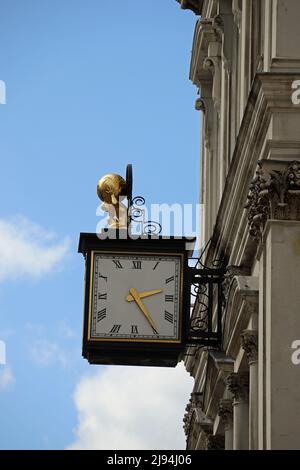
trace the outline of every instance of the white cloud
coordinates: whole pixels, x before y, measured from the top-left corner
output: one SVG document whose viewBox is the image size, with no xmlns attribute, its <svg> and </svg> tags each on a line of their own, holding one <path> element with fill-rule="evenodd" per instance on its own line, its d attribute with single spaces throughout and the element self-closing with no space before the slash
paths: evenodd
<svg viewBox="0 0 300 470">
<path fill-rule="evenodd" d="M 30 348 L 30 354 L 31 358 L 36 364 L 44 366 L 50 366 L 58 364 L 67 368 L 68 362 L 67 356 L 64 351 L 56 342 L 52 342 L 46 339 L 36 339 L 32 344 Z"/>
<path fill-rule="evenodd" d="M 5 367 L 0 366 L 0 391 L 2 391 L 6 390 L 15 384 L 15 379 L 12 371 L 10 367 L 8 366 L 3 366 Z"/>
<path fill-rule="evenodd" d="M 0 219 L 0 282 L 6 280 L 15 279 L 21 277 L 32 277 L 37 278 L 51 271 L 65 257 L 68 252 L 70 244 L 70 239 L 65 239 L 59 242 L 55 241 L 55 237 L 53 233 L 45 230 L 37 224 L 30 221 L 24 217 L 20 216 L 10 220 Z"/>
<path fill-rule="evenodd" d="M 185 439 L 182 420 L 193 385 L 193 380 L 186 371 L 182 363 L 174 369 L 170 368 L 123 367 L 115 366 L 100 368 L 94 375 L 82 378 L 77 386 L 74 397 L 78 415 L 79 423 L 75 433 L 75 440 L 67 449 L 135 449 L 139 450 L 148 449 L 185 449 Z"/>
</svg>

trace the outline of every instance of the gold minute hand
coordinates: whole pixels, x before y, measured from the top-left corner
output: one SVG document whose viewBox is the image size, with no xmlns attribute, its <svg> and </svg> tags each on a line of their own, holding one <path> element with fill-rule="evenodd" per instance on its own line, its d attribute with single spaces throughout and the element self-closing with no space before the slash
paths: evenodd
<svg viewBox="0 0 300 470">
<path fill-rule="evenodd" d="M 163 290 L 161 289 L 156 289 L 158 290 L 154 290 L 141 292 L 138 294 L 140 298 L 140 299 L 157 294 L 163 292 Z M 134 301 L 135 300 L 132 295 L 128 295 L 126 298 L 127 301 L 130 302 Z"/>
<path fill-rule="evenodd" d="M 139 295 L 136 289 L 134 288 L 130 288 L 129 291 L 134 300 L 137 304 L 138 306 L 145 316 L 147 320 L 156 334 L 158 334 L 157 328 L 154 321 L 153 320 L 147 309 L 141 300 Z"/>
</svg>

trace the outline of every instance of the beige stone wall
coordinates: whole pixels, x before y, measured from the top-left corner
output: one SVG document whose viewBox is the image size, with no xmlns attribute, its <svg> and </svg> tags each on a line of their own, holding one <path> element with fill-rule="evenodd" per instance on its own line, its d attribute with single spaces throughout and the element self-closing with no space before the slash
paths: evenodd
<svg viewBox="0 0 300 470">
<path fill-rule="evenodd" d="M 222 350 L 213 354 L 202 350 L 186 359 L 186 368 L 195 378 L 194 392 L 199 399 L 189 407 L 185 422 L 190 448 L 217 448 L 224 445 L 229 449 L 300 449 L 300 438 L 297 429 L 300 417 L 300 367 L 291 362 L 292 342 L 300 337 L 300 271 L 300 136 L 300 106 L 292 103 L 292 83 L 300 78 L 300 0 L 181 0 L 182 8 L 190 8 L 199 15 L 194 36 L 190 72 L 190 78 L 197 88 L 199 97 L 196 101 L 196 109 L 203 112 L 201 159 L 202 202 L 205 206 L 203 230 L 201 236 L 203 244 L 212 239 L 206 262 L 222 258 L 225 264 L 233 267 L 229 270 L 226 292 L 226 308 L 223 321 L 224 334 Z"/>
</svg>

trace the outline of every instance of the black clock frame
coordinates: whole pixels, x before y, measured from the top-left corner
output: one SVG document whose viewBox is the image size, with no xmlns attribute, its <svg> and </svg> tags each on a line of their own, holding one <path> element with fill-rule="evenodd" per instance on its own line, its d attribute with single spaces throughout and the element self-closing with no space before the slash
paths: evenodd
<svg viewBox="0 0 300 470">
<path fill-rule="evenodd" d="M 84 319 L 83 332 L 83 356 L 92 364 L 108 364 L 174 367 L 183 357 L 189 339 L 190 321 L 190 270 L 188 262 L 191 251 L 186 248 L 188 243 L 193 244 L 195 240 L 182 237 L 145 236 L 135 239 L 129 237 L 123 238 L 124 233 L 118 238 L 110 238 L 100 239 L 95 233 L 81 233 L 78 251 L 84 255 L 86 260 L 85 283 Z M 180 343 L 165 342 L 121 341 L 102 341 L 89 339 L 88 330 L 90 293 L 91 265 L 91 255 L 93 251 L 109 252 L 113 251 L 127 253 L 139 252 L 145 254 L 154 254 L 171 255 L 178 254 L 183 256 L 182 276 L 181 325 Z"/>
</svg>

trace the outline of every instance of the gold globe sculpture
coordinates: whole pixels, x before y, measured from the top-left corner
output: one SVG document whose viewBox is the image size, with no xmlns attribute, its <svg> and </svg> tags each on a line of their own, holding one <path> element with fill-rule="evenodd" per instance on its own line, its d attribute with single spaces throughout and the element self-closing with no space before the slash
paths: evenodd
<svg viewBox="0 0 300 470">
<path fill-rule="evenodd" d="M 120 199 L 124 198 L 126 194 L 126 183 L 124 179 L 119 175 L 111 173 L 102 177 L 99 181 L 97 187 L 97 192 L 98 196 L 104 203 L 116 205 L 119 203 Z"/>
<path fill-rule="evenodd" d="M 104 202 L 101 207 L 104 211 L 108 212 L 108 224 L 109 228 L 116 229 L 127 228 L 127 208 L 121 201 L 126 197 L 127 186 L 125 180 L 119 175 L 111 173 L 104 176 L 98 181 L 97 188 L 97 194 L 99 198 Z"/>
</svg>

